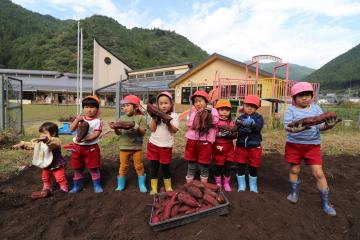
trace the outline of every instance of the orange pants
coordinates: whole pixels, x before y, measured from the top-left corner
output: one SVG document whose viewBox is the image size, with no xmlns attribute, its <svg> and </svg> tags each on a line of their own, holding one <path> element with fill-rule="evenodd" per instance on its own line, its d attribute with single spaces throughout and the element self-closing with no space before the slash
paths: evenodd
<svg viewBox="0 0 360 240">
<path fill-rule="evenodd" d="M 51 190 L 51 175 L 55 176 L 56 182 L 61 186 L 59 187 L 63 190 L 67 190 L 67 181 L 65 175 L 65 170 L 64 166 L 58 168 L 53 170 L 43 169 L 42 172 L 43 189 L 47 189 Z"/>
<path fill-rule="evenodd" d="M 142 151 L 140 150 L 121 150 L 119 154 L 120 161 L 119 176 L 125 176 L 127 172 L 129 164 L 129 158 L 132 156 L 134 163 L 134 167 L 138 176 L 143 176 L 144 174 L 144 168 L 142 160 Z"/>
</svg>

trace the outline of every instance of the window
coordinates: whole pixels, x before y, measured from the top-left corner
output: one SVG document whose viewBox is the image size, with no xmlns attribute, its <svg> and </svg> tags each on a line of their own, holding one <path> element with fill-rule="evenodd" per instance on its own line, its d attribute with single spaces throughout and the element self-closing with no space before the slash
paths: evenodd
<svg viewBox="0 0 360 240">
<path fill-rule="evenodd" d="M 166 70 L 165 75 L 174 75 L 174 71 L 167 71 Z"/>
<path fill-rule="evenodd" d="M 191 88 L 189 87 L 184 87 L 182 88 L 181 99 L 181 104 L 190 104 L 190 100 Z M 193 91 L 197 89 L 193 88 Z"/>
<path fill-rule="evenodd" d="M 144 78 L 144 74 L 139 74 L 138 73 L 137 78 Z"/>
<path fill-rule="evenodd" d="M 136 77 L 136 75 L 129 75 L 129 79 L 135 79 Z"/>
<path fill-rule="evenodd" d="M 147 72 L 146 77 L 153 77 L 155 75 L 152 73 L 148 73 Z"/>
<path fill-rule="evenodd" d="M 165 74 L 162 72 L 157 72 L 156 71 L 155 76 L 163 76 Z"/>
</svg>

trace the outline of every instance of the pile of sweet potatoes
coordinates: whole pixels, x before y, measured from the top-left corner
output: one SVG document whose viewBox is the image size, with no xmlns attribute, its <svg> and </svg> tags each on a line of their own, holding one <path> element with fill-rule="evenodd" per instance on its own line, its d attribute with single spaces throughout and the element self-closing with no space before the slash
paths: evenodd
<svg viewBox="0 0 360 240">
<path fill-rule="evenodd" d="M 193 182 L 187 183 L 180 188 L 180 190 L 157 194 L 155 197 L 154 204 L 149 205 L 153 208 L 153 212 L 151 218 L 151 223 L 155 224 L 172 218 L 190 214 L 203 211 L 225 203 L 226 201 L 224 195 L 220 191 L 217 185 L 212 184 L 208 183 L 201 183 L 200 181 L 194 180 Z"/>
</svg>

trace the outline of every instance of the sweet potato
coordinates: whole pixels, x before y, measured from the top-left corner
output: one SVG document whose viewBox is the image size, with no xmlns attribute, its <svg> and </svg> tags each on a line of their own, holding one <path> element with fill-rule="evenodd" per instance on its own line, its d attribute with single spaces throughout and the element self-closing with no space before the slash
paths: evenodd
<svg viewBox="0 0 360 240">
<path fill-rule="evenodd" d="M 89 126 L 88 122 L 87 122 L 83 120 L 82 120 L 78 123 L 77 130 L 77 134 L 76 141 L 79 142 L 83 140 L 88 133 L 89 127 Z"/>
<path fill-rule="evenodd" d="M 199 188 L 204 188 L 205 187 L 203 183 L 202 183 L 198 180 L 194 180 L 191 182 L 184 185 L 190 184 L 188 185 L 193 185 Z"/>
<path fill-rule="evenodd" d="M 183 205 L 179 207 L 178 212 L 185 212 L 190 209 L 191 209 L 191 207 L 187 205 Z"/>
<path fill-rule="evenodd" d="M 181 192 L 181 193 L 178 194 L 178 198 L 180 202 L 192 207 L 199 207 L 200 205 L 196 200 L 195 198 L 190 195 L 186 193 Z"/>
<path fill-rule="evenodd" d="M 164 208 L 163 216 L 163 220 L 166 220 L 170 218 L 171 214 L 171 210 L 172 208 L 176 203 L 177 194 L 173 195 Z"/>
<path fill-rule="evenodd" d="M 171 211 L 171 215 L 170 213 L 171 218 L 175 217 L 178 213 L 179 212 L 180 204 L 176 204 L 172 207 Z"/>
<path fill-rule="evenodd" d="M 167 114 L 161 111 L 155 106 L 152 104 L 147 104 L 147 110 L 148 114 L 152 117 L 158 117 L 163 120 L 168 122 L 172 120 L 172 118 Z"/>
<path fill-rule="evenodd" d="M 194 197 L 199 198 L 201 198 L 203 195 L 200 189 L 197 187 L 193 185 L 189 185 L 186 187 L 186 191 L 191 195 Z"/>
<path fill-rule="evenodd" d="M 216 198 L 218 194 L 212 190 L 208 188 L 205 188 L 204 190 L 204 194 L 208 194 L 213 197 Z"/>
<path fill-rule="evenodd" d="M 213 197 L 211 195 L 207 194 L 206 193 L 203 197 L 203 201 L 207 203 L 213 205 L 211 206 L 215 206 L 219 205 L 218 201 Z"/>
<path fill-rule="evenodd" d="M 204 188 L 207 188 L 213 191 L 218 191 L 219 190 L 219 186 L 218 186 L 215 184 L 208 183 L 204 183 L 202 184 L 206 187 Z"/>
<path fill-rule="evenodd" d="M 166 192 L 166 195 L 171 198 L 172 197 L 177 194 L 175 191 L 168 191 L 170 192 Z"/>
<path fill-rule="evenodd" d="M 119 121 L 117 122 L 110 122 L 113 124 L 114 128 L 119 129 L 123 129 L 128 130 L 134 127 L 135 126 L 135 122 L 133 121 Z"/>
<path fill-rule="evenodd" d="M 220 204 L 225 203 L 225 198 L 223 194 L 219 193 L 216 197 L 216 199 Z"/>
<path fill-rule="evenodd" d="M 233 125 L 235 126 L 223 125 L 225 126 L 218 126 L 218 128 L 220 128 L 230 132 L 237 132 L 237 126 Z"/>
<path fill-rule="evenodd" d="M 151 219 L 151 223 L 154 224 L 156 224 L 160 222 L 160 217 L 157 215 L 152 215 Z"/>
<path fill-rule="evenodd" d="M 328 120 L 332 118 L 338 119 L 337 118 L 337 116 L 335 112 L 326 112 L 318 116 L 304 118 L 299 120 L 294 121 L 288 124 L 288 127 L 295 127 L 301 124 L 305 127 L 307 126 L 311 126 L 316 125 L 323 123 Z M 342 120 L 337 120 L 340 121 Z"/>
<path fill-rule="evenodd" d="M 197 208 L 192 208 L 190 209 L 185 212 L 186 215 L 189 214 L 195 213 L 197 210 Z"/>
<path fill-rule="evenodd" d="M 203 204 L 200 208 L 197 208 L 197 210 L 198 212 L 206 210 L 211 208 L 212 206 L 207 204 Z"/>
</svg>

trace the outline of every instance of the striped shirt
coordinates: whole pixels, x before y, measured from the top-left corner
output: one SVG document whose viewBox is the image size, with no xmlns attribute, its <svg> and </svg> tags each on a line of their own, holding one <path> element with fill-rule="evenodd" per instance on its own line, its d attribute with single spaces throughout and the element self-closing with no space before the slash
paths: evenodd
<svg viewBox="0 0 360 240">
<path fill-rule="evenodd" d="M 317 116 L 323 113 L 323 112 L 319 105 L 311 104 L 308 108 L 302 109 L 295 106 L 289 106 L 286 111 L 284 119 L 284 127 L 286 128 L 288 124 L 294 121 L 299 120 L 303 118 Z M 321 144 L 320 137 L 320 125 L 314 125 L 309 129 L 301 132 L 295 133 L 287 132 L 287 141 L 292 143 L 303 144 Z"/>
</svg>

